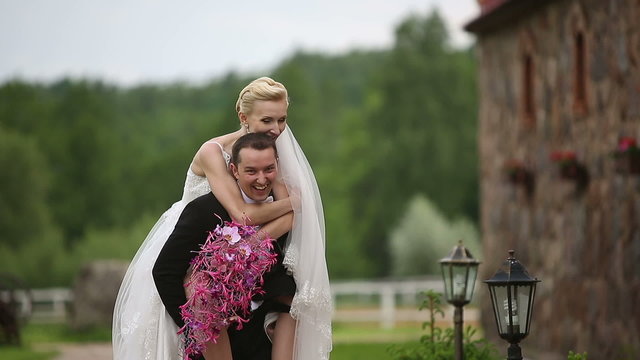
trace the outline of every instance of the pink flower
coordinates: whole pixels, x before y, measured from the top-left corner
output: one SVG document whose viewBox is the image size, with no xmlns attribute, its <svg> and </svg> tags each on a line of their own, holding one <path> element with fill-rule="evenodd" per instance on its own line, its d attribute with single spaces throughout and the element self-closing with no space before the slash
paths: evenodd
<svg viewBox="0 0 640 360">
<path fill-rule="evenodd" d="M 232 222 L 224 222 L 222 227 L 218 226 L 212 231 L 196 257 L 191 261 L 193 271 L 190 282 L 184 286 L 191 289 L 191 295 L 185 304 L 181 306 L 181 313 L 186 325 L 179 332 L 185 334 L 185 358 L 187 359 L 203 350 L 207 342 L 216 341 L 222 328 L 234 324 L 239 330 L 243 323 L 248 321 L 251 297 L 262 292 L 263 275 L 276 261 L 276 255 L 272 252 L 273 240 L 268 235 L 262 240 L 255 236 L 259 227 L 247 226 Z"/>
<path fill-rule="evenodd" d="M 234 244 L 238 242 L 241 238 L 238 232 L 238 228 L 234 227 L 224 226 L 222 229 L 221 233 L 223 238 L 230 244 Z"/>
<path fill-rule="evenodd" d="M 239 253 L 245 257 L 247 257 L 252 254 L 251 247 L 247 244 L 241 244 L 238 248 Z"/>
</svg>

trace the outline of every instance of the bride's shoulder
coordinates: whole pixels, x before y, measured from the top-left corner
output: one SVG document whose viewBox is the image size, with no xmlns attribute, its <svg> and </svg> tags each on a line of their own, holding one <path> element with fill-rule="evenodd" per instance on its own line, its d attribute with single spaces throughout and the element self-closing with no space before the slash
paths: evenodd
<svg viewBox="0 0 640 360">
<path fill-rule="evenodd" d="M 234 138 L 232 133 L 228 134 L 227 134 L 212 138 L 202 144 L 201 148 L 205 148 L 210 147 L 213 145 L 219 148 L 226 149 L 229 147 L 231 147 L 235 139 Z"/>
<path fill-rule="evenodd" d="M 211 164 L 211 162 L 218 163 L 219 159 L 223 160 L 224 164 L 228 163 L 230 156 L 225 148 L 226 144 L 229 140 L 227 135 L 223 135 L 209 140 L 203 143 L 196 153 L 193 161 L 197 168 L 202 168 L 207 163 Z"/>
<path fill-rule="evenodd" d="M 203 152 L 210 152 L 219 153 L 224 152 L 226 142 L 226 135 L 213 138 L 203 143 L 198 150 L 196 155 Z"/>
<path fill-rule="evenodd" d="M 222 144 L 214 141 L 208 141 L 203 143 L 196 153 L 194 160 L 198 162 L 203 158 L 220 157 L 224 157 L 225 152 Z"/>
</svg>

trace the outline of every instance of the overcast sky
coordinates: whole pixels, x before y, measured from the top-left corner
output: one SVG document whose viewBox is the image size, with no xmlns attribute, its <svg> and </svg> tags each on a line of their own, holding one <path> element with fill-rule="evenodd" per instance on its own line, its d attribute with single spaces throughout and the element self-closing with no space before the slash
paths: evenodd
<svg viewBox="0 0 640 360">
<path fill-rule="evenodd" d="M 467 46 L 473 39 L 460 28 L 479 13 L 476 0 L 273 0 L 269 1 L 245 0 L 238 1 L 208 0 L 0 0 L 0 83 L 17 76 L 28 80 L 53 81 L 64 76 L 98 78 L 122 85 L 131 85 L 142 82 L 163 82 L 181 80 L 199 82 L 224 74 L 231 70 L 254 73 L 271 69 L 296 50 L 320 51 L 334 54 L 357 48 L 362 49 L 386 48 L 392 45 L 395 26 L 411 12 L 425 14 L 435 5 L 447 22 L 455 45 Z"/>
</svg>

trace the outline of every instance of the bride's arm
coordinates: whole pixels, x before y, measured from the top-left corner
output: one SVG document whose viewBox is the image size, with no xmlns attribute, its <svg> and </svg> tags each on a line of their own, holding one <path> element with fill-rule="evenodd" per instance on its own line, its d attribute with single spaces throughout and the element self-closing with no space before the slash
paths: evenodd
<svg viewBox="0 0 640 360">
<path fill-rule="evenodd" d="M 248 204 L 244 202 L 238 186 L 232 175 L 228 172 L 226 163 L 223 156 L 222 151 L 216 144 L 206 143 L 201 148 L 196 155 L 196 160 L 203 170 L 211 188 L 215 196 L 228 212 L 233 220 L 250 225 L 264 224 L 292 211 L 292 207 L 288 198 L 284 198 L 271 203 L 261 204 Z M 276 228 L 282 228 L 281 224 Z"/>
<path fill-rule="evenodd" d="M 263 231 L 273 238 L 276 239 L 280 237 L 291 230 L 293 222 L 294 217 L 294 213 L 292 211 L 265 224 L 261 229 Z M 276 199 L 287 199 L 289 195 L 287 191 L 286 187 L 282 182 L 278 180 L 273 187 L 273 192 Z"/>
<path fill-rule="evenodd" d="M 269 222 L 260 228 L 261 231 L 269 235 L 272 239 L 277 239 L 283 235 L 291 230 L 293 222 L 294 216 L 293 212 L 290 212 L 276 219 Z"/>
</svg>

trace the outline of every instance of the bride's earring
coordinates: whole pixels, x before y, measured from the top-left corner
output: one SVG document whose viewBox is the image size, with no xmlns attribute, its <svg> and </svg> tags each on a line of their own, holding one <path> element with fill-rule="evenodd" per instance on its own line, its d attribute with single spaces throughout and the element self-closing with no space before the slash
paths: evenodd
<svg viewBox="0 0 640 360">
<path fill-rule="evenodd" d="M 248 124 L 246 123 L 244 123 L 245 132 L 248 134 L 249 133 L 251 133 L 249 130 Z"/>
</svg>

